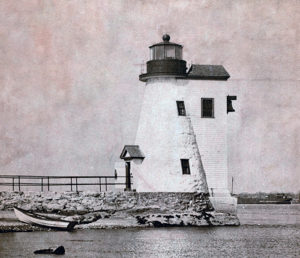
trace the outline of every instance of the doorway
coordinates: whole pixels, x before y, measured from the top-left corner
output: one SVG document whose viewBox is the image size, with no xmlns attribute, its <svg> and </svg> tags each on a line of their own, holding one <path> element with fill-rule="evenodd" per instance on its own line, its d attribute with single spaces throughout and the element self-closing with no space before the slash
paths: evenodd
<svg viewBox="0 0 300 258">
<path fill-rule="evenodd" d="M 131 166 L 130 162 L 126 162 L 125 164 L 126 170 L 126 180 L 125 184 L 126 186 L 125 191 L 131 191 L 131 179 L 130 164 Z"/>
</svg>

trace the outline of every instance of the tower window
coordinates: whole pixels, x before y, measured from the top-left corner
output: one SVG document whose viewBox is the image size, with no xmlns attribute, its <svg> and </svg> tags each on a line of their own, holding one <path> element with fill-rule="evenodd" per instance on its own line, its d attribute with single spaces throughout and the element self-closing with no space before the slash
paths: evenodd
<svg viewBox="0 0 300 258">
<path fill-rule="evenodd" d="M 201 100 L 201 104 L 202 112 L 201 114 L 203 118 L 214 118 L 214 99 L 212 98 L 202 98 Z"/>
<path fill-rule="evenodd" d="M 176 101 L 177 105 L 178 115 L 181 116 L 186 116 L 185 105 L 184 106 L 184 101 Z"/>
<path fill-rule="evenodd" d="M 189 160 L 187 159 L 181 159 L 182 174 L 190 174 Z"/>
</svg>

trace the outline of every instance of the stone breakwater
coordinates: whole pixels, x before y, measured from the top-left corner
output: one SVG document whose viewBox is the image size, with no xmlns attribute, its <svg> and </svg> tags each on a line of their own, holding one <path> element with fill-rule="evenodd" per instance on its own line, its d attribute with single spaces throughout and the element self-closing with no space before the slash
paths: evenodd
<svg viewBox="0 0 300 258">
<path fill-rule="evenodd" d="M 211 210 L 212 208 L 206 194 L 200 193 L 152 193 L 122 192 L 65 192 L 61 193 L 55 192 L 0 192 L 0 210 L 12 210 L 14 206 L 17 206 L 29 210 L 39 212 L 54 212 L 68 215 L 79 214 L 83 214 L 88 212 L 103 211 L 126 211 L 130 212 L 155 211 L 172 211 L 176 212 L 189 211 Z"/>
<path fill-rule="evenodd" d="M 48 213 L 49 216 L 78 221 L 76 228 L 98 228 L 154 226 L 154 227 L 171 226 L 204 226 L 227 225 L 240 225 L 236 215 L 237 214 L 219 213 L 213 210 L 207 194 L 201 193 L 148 193 L 126 192 L 65 192 L 61 193 L 55 192 L 0 192 L 0 211 L 7 212 L 12 211 L 14 206 L 40 213 Z M 2 225 L 0 216 L 0 232 L 9 231 L 26 231 L 35 230 L 34 226 L 31 228 L 24 224 L 11 224 L 9 228 Z M 13 219 L 13 215 L 11 215 L 10 221 Z"/>
</svg>

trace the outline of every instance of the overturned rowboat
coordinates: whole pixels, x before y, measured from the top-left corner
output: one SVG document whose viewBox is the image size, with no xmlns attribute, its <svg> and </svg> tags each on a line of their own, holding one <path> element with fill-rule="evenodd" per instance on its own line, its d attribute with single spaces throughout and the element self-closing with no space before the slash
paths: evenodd
<svg viewBox="0 0 300 258">
<path fill-rule="evenodd" d="M 65 254 L 65 251 L 64 246 L 60 246 L 56 248 L 51 248 L 38 250 L 34 251 L 34 254 L 52 254 L 61 255 Z"/>
<path fill-rule="evenodd" d="M 16 216 L 20 221 L 25 223 L 43 227 L 47 227 L 56 229 L 65 230 L 72 230 L 77 223 L 78 222 L 72 221 L 73 222 L 57 219 L 55 219 L 40 215 L 24 210 L 20 208 L 14 207 L 14 211 Z"/>
</svg>

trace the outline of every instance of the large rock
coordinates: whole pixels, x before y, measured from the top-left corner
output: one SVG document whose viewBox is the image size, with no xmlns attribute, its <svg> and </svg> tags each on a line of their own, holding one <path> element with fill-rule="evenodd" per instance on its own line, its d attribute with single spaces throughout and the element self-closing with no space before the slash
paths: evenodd
<svg viewBox="0 0 300 258">
<path fill-rule="evenodd" d="M 63 205 L 56 203 L 48 203 L 46 206 L 47 211 L 51 212 L 55 212 L 60 211 L 64 209 L 65 205 Z"/>
</svg>

